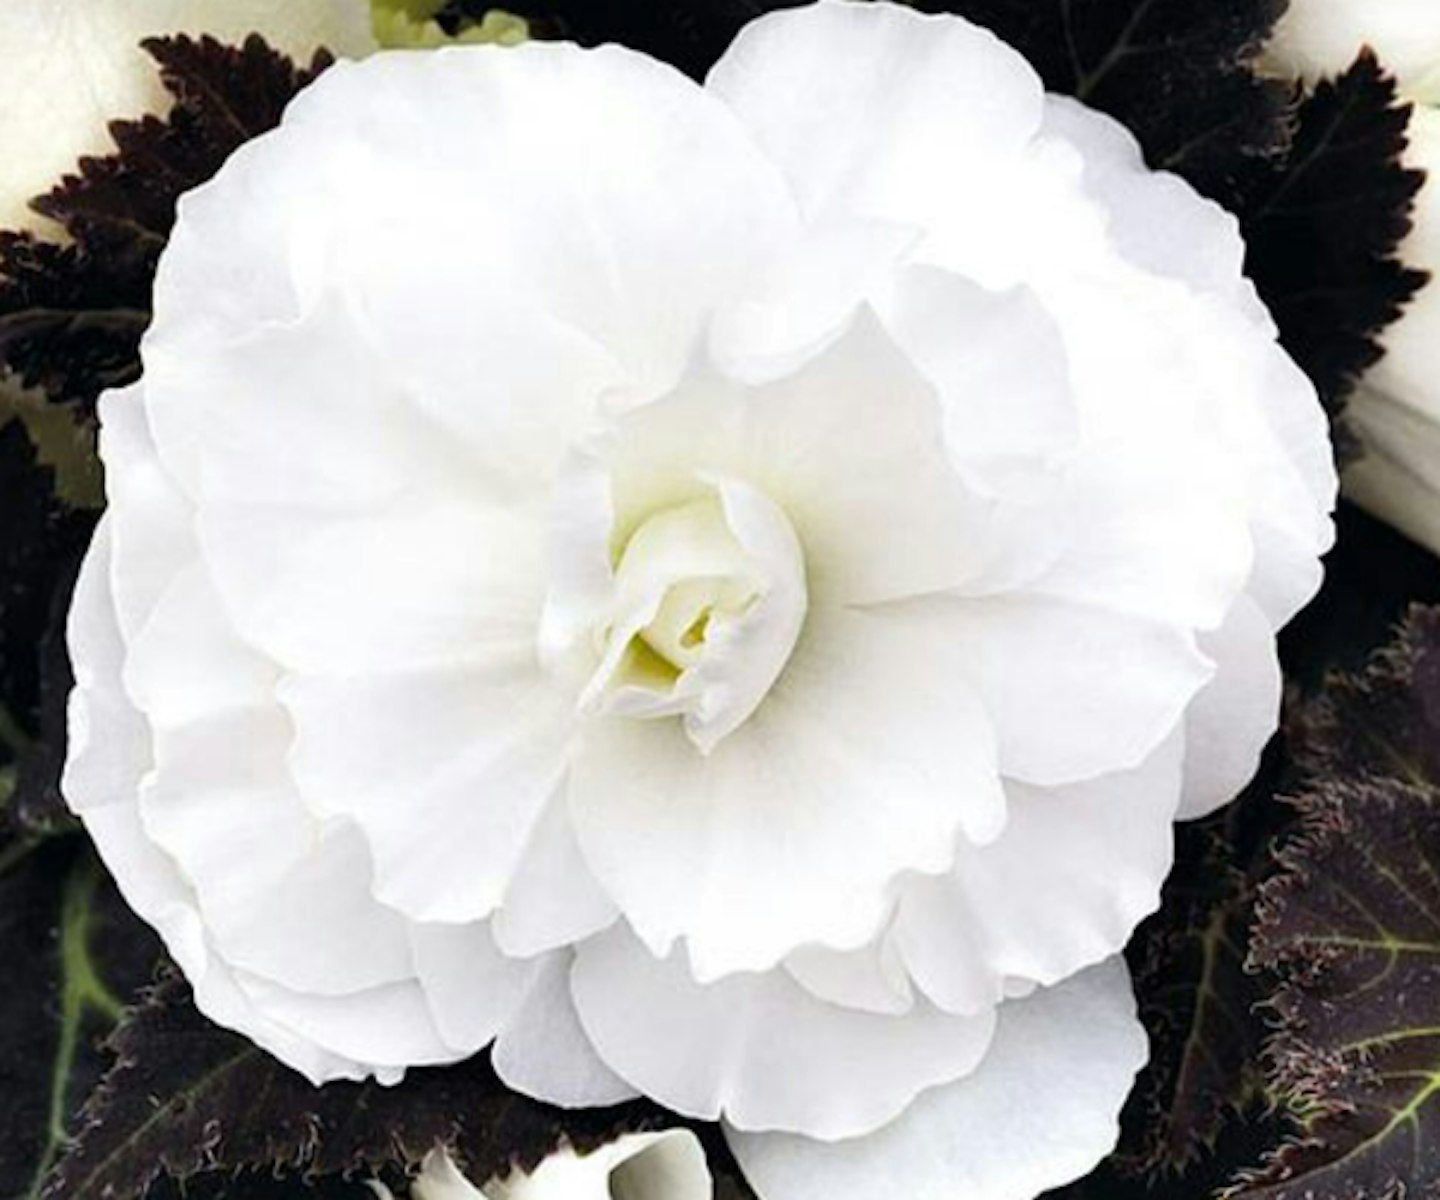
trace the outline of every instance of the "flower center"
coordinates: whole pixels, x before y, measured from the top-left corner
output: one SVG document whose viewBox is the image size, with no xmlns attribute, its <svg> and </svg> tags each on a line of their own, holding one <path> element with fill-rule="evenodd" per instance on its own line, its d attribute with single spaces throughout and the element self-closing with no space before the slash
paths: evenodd
<svg viewBox="0 0 1440 1200">
<path fill-rule="evenodd" d="M 586 689 L 581 703 L 613 714 L 641 718 L 681 717 L 688 737 L 706 754 L 753 713 L 782 673 L 803 627 L 807 603 L 802 549 L 784 513 L 762 493 L 735 480 L 714 480 L 705 495 L 654 512 L 641 522 L 617 554 L 610 602 L 594 633 L 601 660 Z"/>
</svg>

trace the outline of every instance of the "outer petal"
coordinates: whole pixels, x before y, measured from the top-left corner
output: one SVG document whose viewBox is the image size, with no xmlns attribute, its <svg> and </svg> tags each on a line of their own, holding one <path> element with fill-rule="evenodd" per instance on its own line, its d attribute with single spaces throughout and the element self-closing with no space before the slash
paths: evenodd
<svg viewBox="0 0 1440 1200">
<path fill-rule="evenodd" d="M 1113 1147 L 1118 1133 L 1118 1115 L 1136 1072 L 1147 1058 L 1147 1039 L 1135 1016 L 1129 978 L 1122 961 L 1114 959 L 1033 996 L 1004 1005 L 994 1043 L 975 1073 L 925 1094 L 905 1113 L 876 1134 L 835 1145 L 793 1136 L 726 1131 L 747 1179 L 763 1200 L 869 1200 L 893 1192 L 899 1179 L 908 1200 L 1025 1200 L 1085 1173 Z"/>
<path fill-rule="evenodd" d="M 1185 716 L 1185 782 L 1179 817 L 1185 820 L 1203 816 L 1234 799 L 1254 775 L 1261 754 L 1278 726 L 1283 684 L 1273 631 L 1265 614 L 1250 596 L 1242 596 L 1220 630 L 1202 636 L 1201 647 L 1217 664 L 1217 674 L 1197 696 Z"/>
<path fill-rule="evenodd" d="M 577 844 L 562 786 L 549 802 L 534 831 L 492 923 L 495 942 L 505 954 L 526 958 L 582 941 L 612 924 L 619 917 L 619 909 L 593 876 Z"/>
<path fill-rule="evenodd" d="M 1154 751 L 1178 725 L 1189 702 L 1215 671 L 1188 631 L 1155 621 L 1124 616 L 1100 608 L 1021 593 L 991 598 L 942 599 L 888 606 L 883 611 L 929 626 L 931 641 L 951 643 L 964 677 L 979 691 L 997 734 L 1002 772 L 1010 778 L 1038 785 L 1065 784 L 1136 766 Z"/>
<path fill-rule="evenodd" d="M 508 958 L 499 950 L 488 923 L 480 922 L 467 925 L 413 925 L 409 931 L 416 975 L 427 1000 L 435 1026 L 445 1042 L 459 1054 L 472 1053 L 491 1042 L 502 1027 L 513 1018 L 539 968 L 537 963 Z"/>
<path fill-rule="evenodd" d="M 545 1102 L 568 1108 L 607 1106 L 635 1098 L 640 1093 L 618 1075 L 600 1058 L 580 1023 L 571 994 L 570 979 L 573 955 L 565 951 L 545 957 L 532 976 L 522 1004 L 499 1034 L 491 1053 L 495 1071 L 511 1088 Z"/>
<path fill-rule="evenodd" d="M 1177 732 L 1136 769 L 1068 787 L 1045 789 L 1009 784 L 1010 820 L 1002 837 L 987 847 L 961 846 L 954 869 L 944 877 L 911 881 L 904 891 L 889 942 L 920 990 L 946 1011 L 973 1012 L 999 1003 L 1015 983 L 1051 985 L 1122 950 L 1139 922 L 1155 910 L 1173 857 L 1172 823 L 1179 797 L 1184 740 Z"/>
<path fill-rule="evenodd" d="M 747 25 L 709 76 L 706 87 L 734 108 L 770 155 L 782 165 L 808 214 L 836 208 L 925 227 L 973 210 L 976 163 L 994 164 L 1020 155 L 1040 125 L 1043 87 L 1024 59 L 985 30 L 949 16 L 927 17 L 895 4 L 827 1 L 798 9 L 771 13 Z"/>
<path fill-rule="evenodd" d="M 889 910 L 891 881 L 904 872 L 936 873 L 950 867 L 958 834 L 988 841 L 1004 824 L 1004 803 L 985 714 L 964 681 L 958 647 L 931 639 L 926 628 L 863 613 L 814 613 L 783 677 L 748 723 L 704 757 L 673 723 L 614 719 L 591 729 L 573 767 L 570 803 L 584 857 L 644 941 L 661 955 L 683 936 L 699 979 L 709 980 L 734 970 L 764 970 L 806 942 L 852 949 L 872 938 Z"/>
<path fill-rule="evenodd" d="M 371 668 L 457 658 L 494 636 L 498 625 L 512 632 L 536 621 L 543 589 L 541 499 L 496 503 L 494 473 L 406 403 L 403 390 L 371 352 L 345 304 L 336 298 L 283 328 L 261 330 L 225 346 L 176 354 L 162 344 L 147 349 L 146 399 L 160 451 L 196 439 L 190 494 L 197 502 L 201 542 L 227 607 L 245 636 L 287 666 L 311 670 Z"/>
<path fill-rule="evenodd" d="M 604 1059 L 646 1094 L 687 1115 L 709 1119 L 722 1115 L 734 1127 L 750 1130 L 790 1130 L 825 1139 L 857 1136 L 893 1120 L 922 1089 L 966 1075 L 980 1061 L 990 1040 L 994 1016 L 951 1017 L 926 1008 L 899 1018 L 866 1014 L 816 1000 L 781 972 L 733 976 L 708 986 L 695 983 L 681 952 L 665 960 L 654 958 L 630 933 L 617 928 L 580 948 L 571 982 L 583 1027 Z"/>
<path fill-rule="evenodd" d="M 145 385 L 141 383 L 119 391 L 108 392 L 101 398 L 99 450 L 107 472 L 106 490 L 113 551 L 108 560 L 119 632 L 124 639 L 132 638 L 148 618 L 173 578 L 194 556 L 193 509 L 158 460 L 151 431 Z"/>
<path fill-rule="evenodd" d="M 629 395 L 645 398 L 667 387 L 685 365 L 713 306 L 795 232 L 795 211 L 783 179 L 725 106 L 667 66 L 614 45 L 586 51 L 572 45 L 530 43 L 519 47 L 463 46 L 422 54 L 397 52 L 334 68 L 290 105 L 280 129 L 236 155 L 210 184 L 187 197 L 159 279 L 147 355 L 173 351 L 199 369 L 206 353 L 271 323 L 304 316 L 330 288 L 353 298 L 383 358 L 397 366 L 418 407 L 471 436 L 498 428 L 478 411 L 511 411 L 530 396 L 547 414 L 571 419 L 595 401 L 596 365 L 617 364 Z M 470 350 L 446 349 L 481 368 L 467 394 L 455 394 L 455 374 L 414 365 L 416 353 L 445 329 L 462 330 Z M 506 439 L 537 438 L 560 458 L 564 429 L 538 418 L 504 423 Z M 330 384 L 340 398 L 363 378 L 340 362 Z M 426 332 L 413 331 L 438 306 L 455 308 Z M 177 438 L 164 439 L 166 454 L 186 455 L 177 419 Z M 199 412 L 189 422 L 190 439 L 205 437 Z M 552 396 L 543 384 L 564 383 Z"/>
<path fill-rule="evenodd" d="M 292 773 L 309 806 L 325 815 L 350 817 L 363 830 L 375 860 L 375 892 L 382 901 L 421 921 L 466 922 L 485 918 L 501 904 L 563 774 L 574 720 L 573 700 L 539 671 L 531 645 L 493 649 L 487 659 L 470 665 L 373 676 L 292 676 L 281 686 L 281 696 L 295 724 Z"/>
<path fill-rule="evenodd" d="M 133 802 L 139 783 L 153 763 L 149 726 L 127 695 L 120 680 L 126 654 L 116 612 L 111 581 L 113 516 L 106 515 L 98 524 L 76 585 L 67 624 L 67 640 L 76 683 L 68 702 L 68 745 L 61 790 L 70 808 L 83 816 L 92 808 Z"/>
<path fill-rule="evenodd" d="M 324 1050 L 271 1020 L 241 991 L 229 969 L 209 946 L 192 890 L 172 859 L 156 846 L 142 826 L 136 800 L 142 779 L 152 766 L 147 725 L 126 694 L 119 675 L 125 652 L 110 584 L 112 549 L 109 536 L 114 517 L 106 516 L 100 524 L 77 583 L 69 621 L 69 643 L 78 684 L 70 699 L 70 752 L 61 786 L 67 802 L 80 816 L 128 904 L 156 929 L 193 986 L 197 1005 L 210 1019 L 244 1032 L 271 1053 L 317 1082 L 337 1078 L 359 1078 L 370 1072 L 366 1066 Z"/>
<path fill-rule="evenodd" d="M 448 1063 L 462 1057 L 440 1036 L 423 993 L 413 981 L 392 984 L 343 996 L 324 996 L 292 991 L 263 978 L 237 971 L 236 980 L 242 991 L 276 1024 L 327 1053 L 375 1065 L 366 1070 L 387 1084 L 397 1082 L 408 1067 Z"/>
<path fill-rule="evenodd" d="M 1159 276 L 1180 279 L 1238 305 L 1258 305 L 1243 274 L 1245 248 L 1237 219 L 1221 206 L 1203 197 L 1176 174 L 1149 169 L 1136 138 L 1122 123 L 1068 96 L 1046 95 L 1043 136 L 1072 146 L 1082 154 L 1084 190 L 1105 207 L 1110 244 L 1130 261 Z"/>
<path fill-rule="evenodd" d="M 1191 332 L 1156 365 L 1173 381 L 1183 374 L 1201 383 L 1200 410 L 1211 438 L 1218 434 L 1228 460 L 1241 465 L 1257 552 L 1254 585 L 1278 629 L 1312 596 L 1320 580 L 1314 560 L 1330 546 L 1329 514 L 1337 486 L 1327 421 L 1310 383 L 1278 345 L 1273 320 L 1243 272 L 1244 244 L 1235 218 L 1169 173 L 1149 170 L 1133 135 L 1119 123 L 1066 97 L 1047 97 L 1044 137 L 1075 147 L 1083 156 L 1083 188 L 1106 211 L 1108 246 L 1156 278 L 1188 283 L 1192 291 L 1181 294 L 1168 287 L 1146 306 L 1164 312 L 1167 324 Z M 1171 540 L 1192 550 L 1199 540 L 1189 533 Z M 1212 509 L 1215 501 L 1205 487 L 1193 488 Z M 1133 461 L 1162 458 L 1163 454 L 1136 452 Z M 1225 354 L 1211 354 L 1207 348 L 1224 343 L 1230 348 Z"/>
</svg>

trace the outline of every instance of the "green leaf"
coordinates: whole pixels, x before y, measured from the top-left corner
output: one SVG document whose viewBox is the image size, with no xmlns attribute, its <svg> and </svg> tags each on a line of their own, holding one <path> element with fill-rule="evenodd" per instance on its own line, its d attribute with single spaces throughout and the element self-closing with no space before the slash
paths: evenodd
<svg viewBox="0 0 1440 1200">
<path fill-rule="evenodd" d="M 1440 609 L 1416 609 L 1398 639 L 1360 676 L 1335 679 L 1312 715 L 1303 760 L 1312 782 L 1297 800 L 1301 826 L 1280 854 L 1280 871 L 1262 887 L 1250 958 L 1253 967 L 1273 973 L 1279 982 L 1270 1003 L 1277 1027 L 1266 1049 L 1273 1089 L 1300 1121 L 1300 1134 L 1275 1150 L 1234 1194 L 1257 1200 L 1429 1196 L 1440 1173 Z"/>
<path fill-rule="evenodd" d="M 147 927 L 131 914 L 115 892 L 83 837 L 72 835 L 40 841 L 12 839 L 0 843 L 0 951 L 7 966 L 6 985 L 0 992 L 0 1106 L 0 1198 L 36 1198 L 43 1178 L 72 1128 L 74 1116 L 102 1068 L 99 1042 L 115 1024 L 123 1002 L 150 978 L 159 955 L 158 944 Z"/>
<path fill-rule="evenodd" d="M 334 1083 L 318 1089 L 244 1038 L 210 1024 L 194 1009 L 184 984 L 172 978 L 117 1032 L 112 1043 L 117 1060 L 86 1107 L 84 1127 L 46 1186 L 48 1195 L 65 1200 L 136 1200 L 164 1173 L 183 1182 L 204 1171 L 248 1169 L 319 1177 L 392 1168 L 413 1169 L 436 1144 L 449 1147 L 474 1180 L 532 1167 L 564 1141 L 584 1150 L 629 1131 L 678 1125 L 681 1119 L 643 1101 L 605 1109 L 565 1111 L 510 1092 L 494 1073 L 485 1054 L 451 1067 L 412 1070 L 402 1085 Z M 725 1160 L 713 1131 L 704 1132 L 722 1167 Z"/>
</svg>

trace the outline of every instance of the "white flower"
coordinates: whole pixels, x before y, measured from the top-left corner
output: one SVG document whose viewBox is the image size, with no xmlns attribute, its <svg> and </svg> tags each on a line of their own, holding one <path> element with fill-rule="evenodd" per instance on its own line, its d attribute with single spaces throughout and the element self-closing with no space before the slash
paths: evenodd
<svg viewBox="0 0 1440 1200">
<path fill-rule="evenodd" d="M 1407 94 L 1440 102 L 1440 5 L 1433 0 L 1291 0 L 1268 46 L 1268 57 L 1277 71 L 1312 82 L 1342 73 L 1353 64 L 1364 45 L 1372 47 L 1386 68 L 1396 74 Z"/>
<path fill-rule="evenodd" d="M 6 166 L 0 176 L 0 229 L 53 231 L 54 225 L 27 208 L 30 200 L 49 191 L 65 174 L 74 172 L 80 156 L 108 154 L 114 148 L 108 133 L 109 123 L 169 108 L 154 61 L 140 48 L 141 39 L 169 34 L 212 35 L 223 41 L 237 41 L 257 31 L 278 49 L 307 59 L 322 44 L 338 54 L 362 54 L 373 49 L 368 0 L 5 0 L 0 5 L 0 44 L 4 53 L 4 70 L 0 77 L 0 158 Z"/>
<path fill-rule="evenodd" d="M 626 1135 L 583 1156 L 565 1147 L 544 1160 L 532 1171 L 489 1181 L 480 1189 L 470 1182 L 449 1155 L 439 1148 L 428 1153 L 408 1192 L 412 1200 L 712 1200 L 713 1186 L 704 1151 L 694 1133 L 678 1129 L 652 1133 Z M 371 1185 L 378 1200 L 394 1200 L 393 1192 L 378 1182 Z"/>
<path fill-rule="evenodd" d="M 916 1200 L 1026 1197 L 1086 1170 L 1114 1141 L 1115 1116 L 1146 1049 L 1119 949 L 1157 902 L 1175 818 L 1207 812 L 1243 785 L 1277 719 L 1276 632 L 1318 587 L 1335 485 L 1324 414 L 1243 275 L 1236 222 L 1174 178 L 1146 172 L 1134 141 L 1112 121 L 1044 91 L 1025 60 L 974 25 L 893 5 L 830 1 L 751 24 L 702 87 L 631 51 L 540 44 L 389 55 L 335 68 L 204 188 L 187 197 L 159 274 L 143 384 L 102 402 L 110 507 L 79 585 L 70 631 L 77 678 L 66 789 L 132 904 L 160 929 L 205 1010 L 319 1081 L 454 1060 L 492 1042 L 495 1066 L 516 1089 L 571 1107 L 645 1094 L 690 1116 L 720 1119 L 764 1200 L 845 1200 L 902 1190 Z"/>
</svg>

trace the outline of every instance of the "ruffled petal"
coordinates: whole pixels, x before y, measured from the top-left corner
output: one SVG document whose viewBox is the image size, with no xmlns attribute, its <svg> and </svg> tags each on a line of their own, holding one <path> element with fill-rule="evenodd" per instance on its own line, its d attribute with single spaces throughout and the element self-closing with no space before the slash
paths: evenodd
<svg viewBox="0 0 1440 1200">
<path fill-rule="evenodd" d="M 1113 1147 L 1118 1135 L 1118 1113 L 1149 1050 L 1145 1031 L 1136 1018 L 1130 980 L 1122 960 L 1113 959 L 1049 989 L 1003 1006 L 995 1039 L 979 1068 L 957 1082 L 934 1088 L 888 1126 L 870 1136 L 835 1144 L 780 1134 L 748 1133 L 730 1127 L 726 1134 L 747 1179 L 763 1200 L 867 1200 L 893 1193 L 901 1180 L 906 1200 L 1025 1200 L 1086 1173 Z"/>
<path fill-rule="evenodd" d="M 235 979 L 242 992 L 276 1025 L 328 1054 L 370 1064 L 381 1083 L 397 1083 L 408 1067 L 450 1063 L 461 1057 L 439 1034 L 422 991 L 414 979 L 343 996 L 319 995 L 294 991 L 262 978 L 236 971 Z"/>
<path fill-rule="evenodd" d="M 698 977 L 707 981 L 734 970 L 764 970 L 807 942 L 850 949 L 870 940 L 889 911 L 891 882 L 903 872 L 935 873 L 949 869 L 957 836 L 992 840 L 1004 823 L 1004 804 L 986 714 L 964 680 L 961 647 L 934 637 L 928 627 L 873 614 L 838 612 L 813 614 L 785 674 L 756 714 L 708 755 L 702 755 L 674 723 L 613 719 L 588 730 L 572 770 L 570 804 L 584 858 L 644 941 L 659 955 L 684 937 Z"/>
<path fill-rule="evenodd" d="M 608 927 L 620 916 L 618 907 L 593 876 L 579 848 L 562 789 L 550 801 L 533 832 L 492 922 L 494 941 L 504 953 L 517 957 L 530 957 L 579 942 Z"/>
<path fill-rule="evenodd" d="M 954 869 L 943 877 L 911 881 L 905 888 L 889 938 L 893 950 L 925 996 L 946 1011 L 975 1012 L 999 1003 L 1016 984 L 1049 986 L 1122 950 L 1138 924 L 1158 907 L 1161 888 L 1173 859 L 1172 825 L 1179 797 L 1184 740 L 1177 732 L 1137 769 L 1072 786 L 1045 789 L 1014 783 L 1008 785 L 1010 820 L 1000 839 L 986 847 L 961 846 Z"/>
<path fill-rule="evenodd" d="M 1014 538 L 1016 517 L 967 491 L 944 447 L 944 413 L 932 389 L 871 314 L 862 313 L 839 340 L 788 378 L 750 390 L 699 371 L 686 379 L 673 396 L 631 412 L 594 449 L 613 480 L 613 509 L 619 521 L 656 511 L 693 494 L 697 472 L 748 482 L 778 505 L 793 526 L 804 552 L 811 605 L 871 603 L 955 587 L 985 588 L 1044 572 L 1057 552 L 1042 527 L 1025 526 L 1027 538 Z"/>
<path fill-rule="evenodd" d="M 510 1088 L 545 1102 L 568 1108 L 603 1107 L 633 1099 L 641 1093 L 617 1075 L 600 1057 L 580 1023 L 571 992 L 570 976 L 574 956 L 566 951 L 544 957 L 532 975 L 523 1001 L 499 1034 L 491 1053 L 496 1072 Z"/>
<path fill-rule="evenodd" d="M 787 956 L 783 967 L 797 982 L 818 999 L 850 1009 L 897 1016 L 912 1011 L 916 998 L 905 964 L 893 937 L 887 933 L 869 945 L 853 951 L 837 951 L 814 945 L 801 947 Z"/>
<path fill-rule="evenodd" d="M 1018 593 L 997 597 L 910 602 L 894 607 L 930 630 L 931 643 L 953 645 L 959 669 L 978 692 L 997 735 L 1001 771 L 1009 778 L 1043 786 L 1066 784 L 1137 766 L 1177 727 L 1191 699 L 1215 672 L 1212 663 L 1199 651 L 1192 633 L 1174 626 L 1039 596 Z"/>
<path fill-rule="evenodd" d="M 478 922 L 467 925 L 415 924 L 409 930 L 415 973 L 440 1036 L 458 1055 L 472 1053 L 491 1042 L 499 1031 L 513 1018 L 530 987 L 539 963 L 509 958 L 500 951 L 488 923 Z"/>
<path fill-rule="evenodd" d="M 113 550 L 109 558 L 116 615 L 122 637 L 129 641 L 148 617 L 171 580 L 195 554 L 193 508 L 159 460 L 152 435 L 146 386 L 142 383 L 103 395 L 99 405 L 100 424 L 99 451 L 106 468 L 107 513 Z"/>
<path fill-rule="evenodd" d="M 1218 664 L 1215 677 L 1199 692 L 1186 713 L 1184 787 L 1178 818 L 1187 820 L 1200 817 L 1233 800 L 1253 777 L 1264 749 L 1278 726 L 1284 682 L 1269 618 L 1249 596 L 1242 596 L 1221 628 L 1200 638 L 1201 649 Z"/>
<path fill-rule="evenodd" d="M 583 1027 L 605 1061 L 647 1095 L 684 1114 L 709 1120 L 722 1116 L 733 1127 L 749 1130 L 788 1130 L 827 1140 L 862 1135 L 895 1118 L 923 1089 L 967 1075 L 984 1056 L 994 1025 L 993 1014 L 957 1018 L 926 1008 L 898 1018 L 847 1010 L 815 999 L 782 972 L 732 976 L 708 986 L 696 983 L 679 951 L 666 960 L 655 958 L 627 931 L 616 928 L 579 948 L 571 984 Z"/>
<path fill-rule="evenodd" d="M 725 302 L 716 313 L 710 331 L 710 353 L 723 373 L 732 378 L 756 385 L 784 377 L 819 355 L 844 334 L 862 305 L 887 290 L 891 276 L 920 235 L 910 227 L 888 222 L 852 217 L 807 225 L 799 238 L 762 269 L 740 295 Z"/>
<path fill-rule="evenodd" d="M 234 158 L 184 205 L 183 236 L 171 244 L 157 294 L 157 321 L 146 348 L 182 344 L 193 362 L 196 349 L 255 331 L 266 320 L 294 320 L 337 284 L 369 307 L 370 327 L 391 362 L 406 362 L 406 382 L 420 386 L 419 405 L 432 414 L 442 402 L 500 413 L 556 375 L 554 358 L 587 341 L 620 367 L 626 392 L 644 398 L 665 390 L 683 368 L 713 306 L 794 233 L 796 216 L 785 181 L 726 107 L 672 68 L 616 45 L 594 49 L 534 42 L 517 47 L 461 46 L 423 54 L 390 54 L 334 67 L 291 105 L 279 130 Z M 448 328 L 460 332 L 468 349 L 446 345 L 446 356 L 467 355 L 479 372 L 463 396 L 450 390 L 458 377 L 414 365 L 414 355 Z M 594 399 L 592 373 L 580 371 L 578 393 L 548 400 L 551 415 Z M 456 413 L 444 424 L 474 434 L 503 427 Z M 454 308 L 407 350 L 411 330 L 445 306 Z M 550 330 L 526 323 L 520 339 L 514 314 L 547 313 Z M 264 290 L 251 280 L 257 275 L 285 285 Z M 506 437 L 523 433 L 526 422 L 506 422 Z M 215 293 L 228 284 L 238 289 L 239 301 Z M 254 209 L 236 226 L 235 209 Z"/>
<path fill-rule="evenodd" d="M 1105 208 L 1110 241 L 1128 260 L 1159 276 L 1183 280 L 1239 306 L 1261 307 L 1243 273 L 1245 250 L 1238 220 L 1220 205 L 1205 198 L 1176 174 L 1149 169 L 1136 137 L 1122 123 L 1065 95 L 1046 95 L 1042 136 L 1074 147 L 1082 155 L 1084 190 Z"/>
<path fill-rule="evenodd" d="M 137 801 L 141 785 L 153 765 L 148 724 L 129 698 L 120 677 L 124 651 L 111 583 L 111 516 L 103 517 L 81 571 L 70 613 L 69 641 L 77 683 L 70 702 L 70 745 L 61 789 L 69 805 L 82 816 L 89 834 L 127 903 L 156 930 L 193 987 L 197 1007 L 217 1023 L 242 1031 L 260 1046 L 317 1083 L 336 1078 L 361 1078 L 371 1071 L 363 1062 L 331 1053 L 269 1019 L 239 987 L 227 964 L 213 951 L 190 884 L 175 861 L 158 846 L 143 825 Z"/>
<path fill-rule="evenodd" d="M 190 881 L 209 936 L 230 963 L 298 990 L 342 994 L 403 980 L 413 973 L 404 921 L 371 898 L 369 857 L 355 829 L 321 826 L 306 809 L 284 772 L 290 731 L 282 713 L 273 708 L 224 713 L 158 734 L 154 770 L 140 790 L 140 808 L 147 834 L 172 857 Z"/>
<path fill-rule="evenodd" d="M 78 577 L 67 622 L 67 642 L 76 684 L 68 700 L 67 756 L 60 788 L 70 809 L 88 818 L 89 811 L 110 805 L 132 804 L 140 781 L 153 764 L 149 725 L 130 699 L 122 683 L 125 649 L 111 584 L 113 515 L 101 517 Z"/>
<path fill-rule="evenodd" d="M 706 87 L 732 107 L 786 174 L 808 215 L 836 209 L 928 227 L 948 219 L 958 223 L 974 213 L 976 164 L 1002 164 L 1021 155 L 1041 124 L 1043 94 L 1042 83 L 1022 57 L 987 31 L 949 16 L 925 16 L 898 4 L 827 1 L 766 15 L 747 25 L 708 76 Z"/>
<path fill-rule="evenodd" d="M 353 819 L 364 833 L 375 862 L 375 894 L 385 903 L 420 921 L 467 922 L 485 918 L 503 902 L 545 809 L 562 778 L 575 719 L 573 699 L 539 671 L 533 647 L 523 644 L 491 651 L 487 660 L 467 665 L 372 676 L 289 676 L 280 687 L 280 696 L 295 725 L 290 769 L 308 805 L 319 814 Z"/>
<path fill-rule="evenodd" d="M 1036 295 L 1023 287 L 994 293 L 957 275 L 933 268 L 912 267 L 900 274 L 879 306 L 887 332 L 937 390 L 942 400 L 947 450 L 963 477 L 987 496 L 1018 486 L 1028 490 L 1049 485 L 1062 461 L 1078 448 L 1080 429 L 1075 400 L 1070 387 L 1067 355 L 1059 330 Z"/>
</svg>

